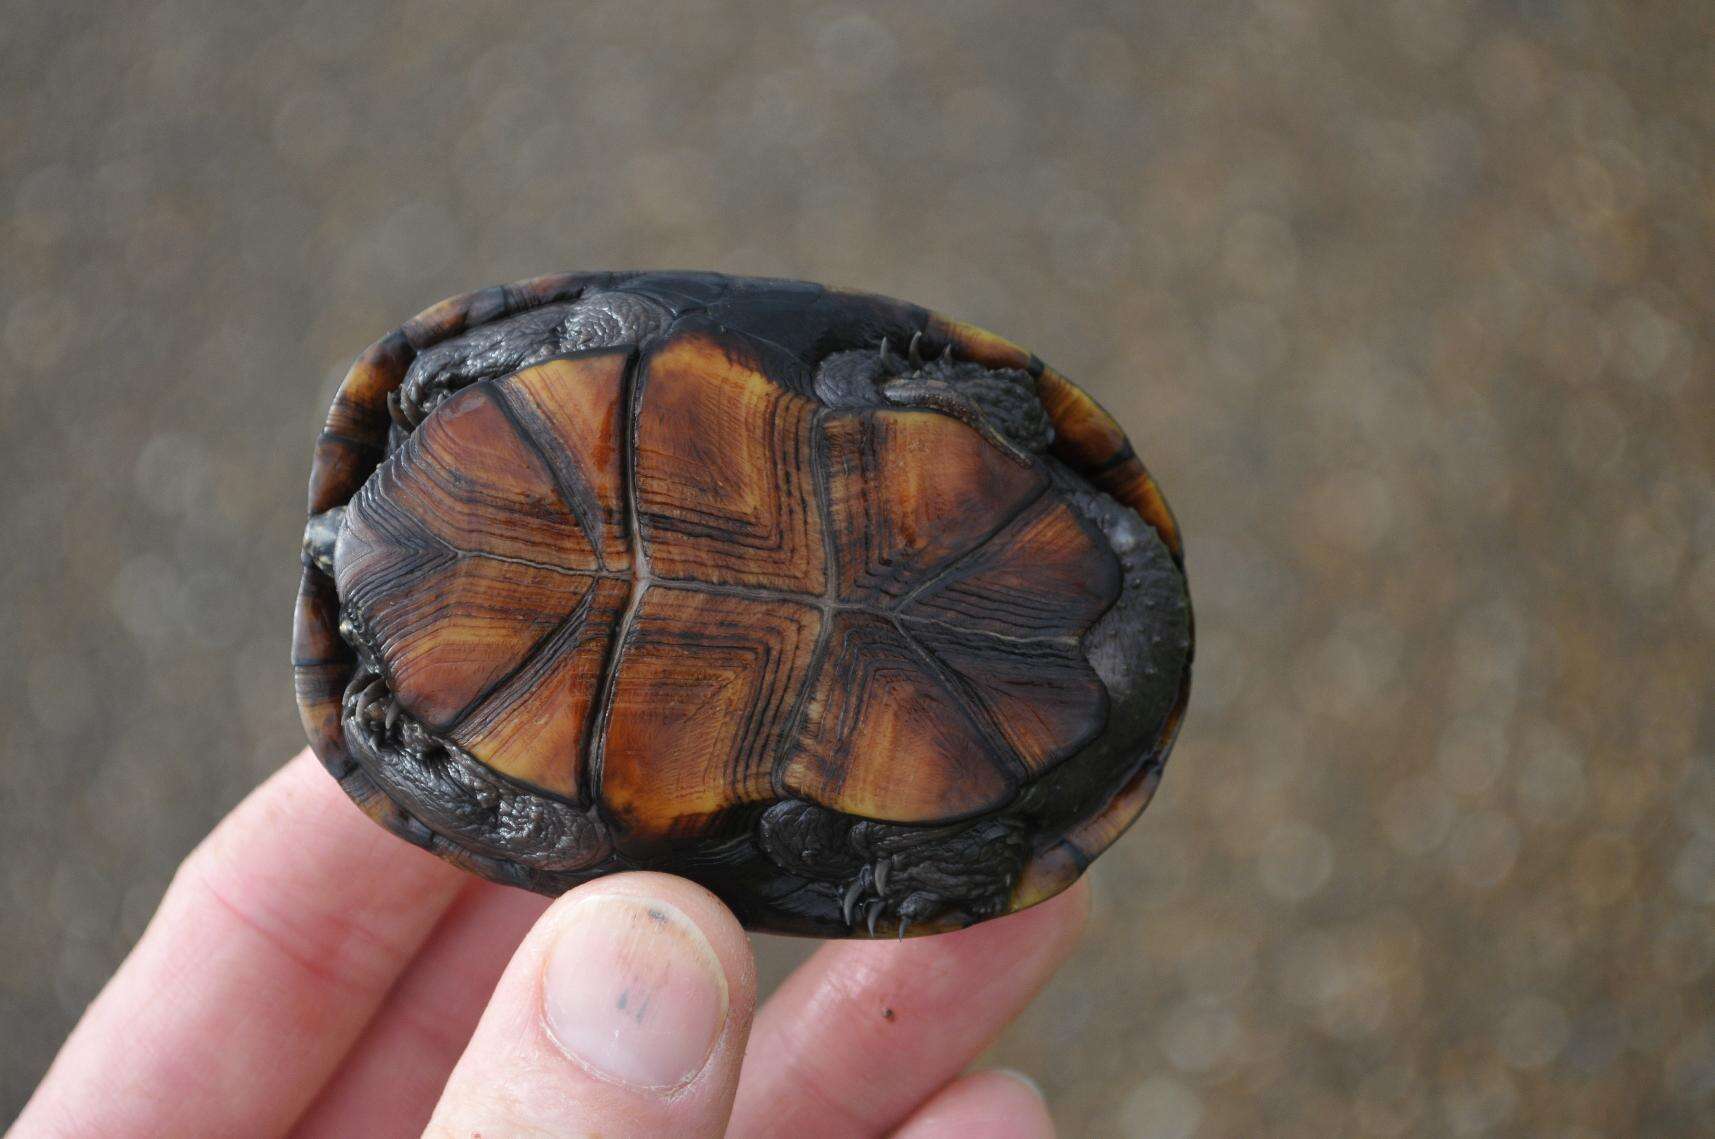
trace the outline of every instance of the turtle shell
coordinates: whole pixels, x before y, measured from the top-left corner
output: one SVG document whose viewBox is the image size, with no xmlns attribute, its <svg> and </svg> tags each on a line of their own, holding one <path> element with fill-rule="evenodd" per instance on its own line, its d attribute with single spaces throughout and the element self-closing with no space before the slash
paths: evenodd
<svg viewBox="0 0 1715 1139">
<path fill-rule="evenodd" d="M 1024 907 L 1068 886 L 1146 805 L 1176 733 L 1189 690 L 1191 629 L 1178 526 L 1123 433 L 1087 395 L 1016 345 L 905 303 L 796 282 L 637 272 L 550 277 L 442 302 L 370 348 L 343 382 L 317 446 L 293 649 L 300 709 L 315 751 L 363 809 L 398 833 L 492 879 L 551 893 L 614 870 L 646 867 L 683 873 L 710 886 L 753 928 L 823 935 L 935 932 Z"/>
</svg>

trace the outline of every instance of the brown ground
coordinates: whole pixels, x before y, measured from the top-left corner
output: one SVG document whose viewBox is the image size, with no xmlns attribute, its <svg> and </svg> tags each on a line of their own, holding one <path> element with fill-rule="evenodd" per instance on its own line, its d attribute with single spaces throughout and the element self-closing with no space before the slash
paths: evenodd
<svg viewBox="0 0 1715 1139">
<path fill-rule="evenodd" d="M 1715 73 L 1715 6 L 1684 3 L 1255 0 L 1206 4 L 637 5 L 374 4 L 72 3 L 25 0 L 0 12 L 0 638 L 0 1115 L 15 1111 L 72 1021 L 138 933 L 178 859 L 231 803 L 299 744 L 285 649 L 309 445 L 336 377 L 368 339 L 444 294 L 560 268 L 655 265 L 803 276 L 904 296 L 1011 334 L 1097 393 L 1129 428 L 1184 522 L 1202 640 L 1190 722 L 1156 805 L 1096 870 L 1099 910 L 1087 948 L 996 1053 L 1042 1078 L 1067 1136 L 1637 1134 L 1715 1125 Z M 766 944 L 776 974 L 798 946 Z"/>
</svg>

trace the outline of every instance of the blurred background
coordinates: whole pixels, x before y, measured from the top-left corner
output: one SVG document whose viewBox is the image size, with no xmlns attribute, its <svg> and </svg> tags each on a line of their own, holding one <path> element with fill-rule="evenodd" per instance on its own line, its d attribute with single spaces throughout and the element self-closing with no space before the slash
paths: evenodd
<svg viewBox="0 0 1715 1139">
<path fill-rule="evenodd" d="M 1128 428 L 1184 523 L 1200 636 L 1192 712 L 1155 806 L 1096 868 L 1097 914 L 1083 952 L 995 1052 L 1043 1081 L 1066 1136 L 1639 1135 L 1715 1129 L 1715 54 L 1710 4 L 1468 0 L 874 4 L 114 3 L 0 2 L 0 871 L 0 1115 L 14 1114 L 76 1017 L 138 935 L 179 859 L 243 793 L 301 745 L 286 659 L 311 441 L 340 374 L 366 343 L 441 296 L 558 269 L 660 266 L 804 277 L 906 297 L 1012 336 L 1094 391 Z M 807 947 L 761 938 L 770 978 Z"/>
</svg>

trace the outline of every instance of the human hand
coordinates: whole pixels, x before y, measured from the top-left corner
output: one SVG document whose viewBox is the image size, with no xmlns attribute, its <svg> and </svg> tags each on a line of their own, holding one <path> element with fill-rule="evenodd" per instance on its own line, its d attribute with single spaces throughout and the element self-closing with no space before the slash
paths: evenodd
<svg viewBox="0 0 1715 1139">
<path fill-rule="evenodd" d="M 747 937 L 714 895 L 683 879 L 643 872 L 602 878 L 553 901 L 479 881 L 386 833 L 361 815 L 306 751 L 254 792 L 185 860 L 137 947 L 85 1014 L 16 1124 L 13 1136 L 240 1136 L 537 1135 L 806 1137 L 883 1135 L 1033 1139 L 1054 1134 L 1046 1109 L 1026 1083 L 997 1072 L 958 1076 L 1071 954 L 1088 905 L 1082 884 L 1040 907 L 955 934 L 895 942 L 835 942 L 823 947 L 755 1011 L 755 968 Z"/>
</svg>

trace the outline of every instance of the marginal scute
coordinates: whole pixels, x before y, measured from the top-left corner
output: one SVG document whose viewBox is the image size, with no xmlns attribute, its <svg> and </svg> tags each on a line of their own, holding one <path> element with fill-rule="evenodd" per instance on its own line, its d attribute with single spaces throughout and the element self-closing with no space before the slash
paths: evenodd
<svg viewBox="0 0 1715 1139">
<path fill-rule="evenodd" d="M 1072 829 L 1065 838 L 1066 843 L 1078 851 L 1080 857 L 1086 862 L 1096 857 L 1118 839 L 1148 804 L 1158 786 L 1166 756 L 1173 746 L 1183 721 L 1188 699 L 1188 689 L 1182 689 L 1181 694 L 1159 731 L 1150 752 L 1129 781 L 1115 793 L 1106 810 L 1095 814 Z"/>
<path fill-rule="evenodd" d="M 621 848 L 646 853 L 671 836 L 705 834 L 711 821 L 730 808 L 772 796 L 772 765 L 807 678 L 822 617 L 812 605 L 784 600 L 767 600 L 658 585 L 645 593 L 617 660 L 601 765 L 602 800 Z"/>
<path fill-rule="evenodd" d="M 389 418 L 386 406 L 388 395 L 398 386 L 412 355 L 402 333 L 395 332 L 371 345 L 351 366 L 333 402 L 317 445 L 309 489 L 308 513 L 316 514 L 348 501 L 378 464 L 388 435 Z"/>
<path fill-rule="evenodd" d="M 300 588 L 294 609 L 293 666 L 295 696 L 302 724 L 316 752 L 334 754 L 343 748 L 341 705 L 344 687 L 353 663 L 353 652 L 338 635 L 339 601 L 333 581 L 314 567 L 306 566 L 301 576 Z"/>
<path fill-rule="evenodd" d="M 408 342 L 418 351 L 464 331 L 468 328 L 485 323 L 507 315 L 507 291 L 502 287 L 490 287 L 445 299 L 421 311 L 401 327 Z"/>
<path fill-rule="evenodd" d="M 1023 909 L 1055 896 L 1074 882 L 1090 862 L 1118 840 L 1148 805 L 1158 788 L 1166 758 L 1175 741 L 1184 716 L 1189 690 L 1184 688 L 1167 721 L 1129 780 L 1115 792 L 1102 809 L 1095 812 L 1030 860 L 1015 887 L 1010 903 L 1013 910 Z"/>
<path fill-rule="evenodd" d="M 1053 453 L 1092 484 L 1133 509 L 1157 531 L 1176 560 L 1183 560 L 1183 548 L 1177 522 L 1151 475 L 1112 416 L 1090 395 L 1050 368 L 1043 368 L 1038 378 L 1038 394 L 1053 421 L 1056 434 Z"/>
<path fill-rule="evenodd" d="M 652 574 L 661 578 L 819 594 L 824 590 L 826 557 L 810 454 L 816 404 L 782 389 L 748 359 L 734 355 L 734 345 L 700 331 L 673 337 L 639 365 L 636 434 L 636 490 L 640 522 Z"/>
<path fill-rule="evenodd" d="M 780 783 L 786 792 L 854 815 L 903 823 L 925 823 L 972 815 L 1001 806 L 1011 798 L 1016 786 L 1010 763 L 973 718 L 965 700 L 946 686 L 922 651 L 909 643 L 889 620 L 859 612 L 845 612 L 835 618 L 824 662 L 806 704 L 800 736 L 782 768 Z"/>
<path fill-rule="evenodd" d="M 1031 353 L 1009 340 L 978 326 L 937 315 L 930 318 L 927 336 L 934 345 L 951 344 L 957 357 L 974 361 L 990 368 L 1001 369 L 1017 369 L 1035 374 L 1039 369 L 1039 363 Z"/>
</svg>

